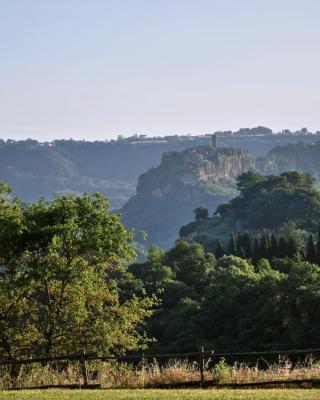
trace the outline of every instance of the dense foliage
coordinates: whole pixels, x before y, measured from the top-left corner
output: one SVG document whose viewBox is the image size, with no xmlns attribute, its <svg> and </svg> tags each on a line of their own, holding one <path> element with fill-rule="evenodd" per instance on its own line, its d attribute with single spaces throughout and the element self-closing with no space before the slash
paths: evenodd
<svg viewBox="0 0 320 400">
<path fill-rule="evenodd" d="M 129 268 L 137 280 L 136 287 L 142 287 L 150 294 L 157 294 L 162 302 L 157 312 L 148 323 L 148 333 L 158 339 L 157 348 L 170 349 L 175 351 L 179 349 L 193 349 L 199 345 L 227 347 L 240 346 L 247 348 L 258 346 L 272 346 L 282 342 L 292 346 L 297 344 L 318 342 L 320 327 L 317 316 L 319 311 L 320 297 L 320 265 L 303 261 L 299 257 L 287 258 L 270 263 L 265 259 L 261 259 L 253 265 L 251 261 L 227 254 L 218 260 L 210 253 L 206 253 L 200 244 L 190 244 L 181 241 L 172 249 L 166 252 L 151 247 L 146 263 L 134 264 Z"/>
<path fill-rule="evenodd" d="M 202 206 L 198 206 L 194 211 L 195 215 L 195 219 L 198 221 L 202 221 L 207 219 L 209 214 L 209 213 L 207 208 Z"/>
<path fill-rule="evenodd" d="M 278 229 L 285 223 L 291 221 L 295 221 L 299 227 L 311 229 L 317 229 L 320 218 L 320 192 L 313 187 L 316 180 L 307 174 L 295 172 L 285 172 L 278 176 L 265 176 L 252 171 L 250 171 L 238 177 L 237 182 L 237 186 L 241 194 L 229 202 L 221 205 L 217 208 L 216 213 L 222 217 L 230 219 L 235 223 L 240 222 L 243 227 L 255 229 Z"/>
<path fill-rule="evenodd" d="M 205 245 L 206 250 L 215 251 L 220 240 L 223 250 L 227 250 L 229 238 L 232 232 L 247 231 L 251 234 L 252 241 L 265 230 L 279 234 L 286 224 L 292 223 L 299 229 L 312 233 L 317 233 L 320 220 L 320 192 L 315 186 L 315 179 L 308 174 L 296 172 L 285 172 L 277 176 L 273 175 L 266 176 L 252 170 L 238 177 L 237 184 L 239 195 L 228 202 L 220 204 L 217 208 L 214 217 L 201 221 L 197 220 L 181 227 L 180 232 L 180 238 L 190 238 Z"/>
<path fill-rule="evenodd" d="M 125 281 L 127 273 L 124 263 L 131 259 L 134 254 L 131 243 L 132 234 L 126 231 L 120 222 L 118 214 L 110 214 L 108 201 L 101 195 L 76 197 L 71 195 L 58 197 L 48 203 L 42 199 L 35 204 L 22 205 L 18 199 L 11 200 L 7 195 L 8 188 L 2 184 L 0 203 L 0 356 L 12 358 L 64 353 L 78 351 L 84 347 L 90 351 L 118 352 L 138 348 L 145 343 L 144 334 L 137 329 L 150 312 L 151 301 L 143 295 L 139 298 L 132 294 L 124 298 L 117 282 L 117 276 Z"/>
<path fill-rule="evenodd" d="M 246 259 L 250 259 L 255 263 L 263 258 L 272 261 L 279 259 L 298 257 L 303 260 L 313 263 L 320 263 L 320 233 L 316 236 L 303 230 L 296 228 L 294 224 L 288 222 L 281 230 L 278 234 L 272 232 L 264 231 L 255 238 L 248 232 L 243 233 L 239 232 L 235 235 L 233 232 L 226 247 L 220 242 L 218 242 L 215 254 L 218 259 L 225 255 L 234 255 Z"/>
</svg>

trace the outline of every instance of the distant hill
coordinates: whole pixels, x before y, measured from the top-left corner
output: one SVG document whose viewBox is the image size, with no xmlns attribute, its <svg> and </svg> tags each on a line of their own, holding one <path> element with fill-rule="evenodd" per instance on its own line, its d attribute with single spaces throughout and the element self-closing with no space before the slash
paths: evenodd
<svg viewBox="0 0 320 400">
<path fill-rule="evenodd" d="M 86 141 L 64 140 L 42 143 L 30 139 L 22 141 L 0 140 L 0 178 L 10 185 L 16 194 L 26 201 L 35 201 L 42 195 L 48 198 L 53 198 L 54 194 L 72 192 L 76 193 L 100 191 L 108 197 L 113 208 L 119 208 L 133 195 L 140 175 L 151 168 L 160 165 L 162 154 L 172 151 L 182 151 L 188 148 L 210 145 L 211 135 L 193 136 L 170 136 L 149 138 L 141 135 L 115 140 L 90 142 Z M 255 156 L 265 156 L 274 146 L 299 142 L 308 143 L 320 139 L 319 135 L 311 134 L 306 130 L 295 132 L 285 131 L 274 135 L 270 129 L 261 127 L 251 129 L 245 128 L 235 132 L 218 132 L 218 141 L 219 147 L 231 147 L 247 149 Z"/>
<path fill-rule="evenodd" d="M 220 203 L 230 198 L 236 194 L 235 185 L 235 178 L 240 174 L 248 170 L 253 166 L 254 158 L 245 150 L 230 148 L 222 148 L 216 149 L 210 146 L 201 146 L 178 152 L 163 153 L 161 165 L 151 169 L 139 177 L 137 188 L 137 194 L 126 203 L 121 210 L 123 221 L 128 228 L 147 231 L 149 236 L 147 244 L 157 244 L 163 247 L 170 247 L 178 236 L 179 227 L 192 217 L 194 208 L 200 205 L 206 206 L 212 211 Z"/>
<path fill-rule="evenodd" d="M 298 171 L 311 173 L 318 180 L 320 176 L 320 142 L 313 143 L 301 143 L 278 146 L 269 152 L 267 156 L 256 159 L 244 150 L 229 148 L 220 148 L 216 150 L 210 146 L 200 146 L 179 152 L 164 153 L 161 164 L 157 168 L 152 168 L 140 176 L 137 187 L 137 194 L 128 201 L 122 208 L 123 220 L 128 227 L 147 231 L 149 235 L 149 243 L 154 243 L 164 247 L 169 247 L 178 237 L 178 231 L 181 226 L 192 220 L 194 209 L 201 205 L 207 207 L 211 216 L 219 204 L 234 197 L 238 194 L 235 182 L 237 176 L 250 168 L 257 169 L 264 175 L 272 174 L 277 175 L 286 171 Z M 182 237 L 204 243 L 215 243 L 218 237 L 225 239 L 233 229 L 242 229 L 244 224 L 239 221 L 232 225 L 228 219 L 221 223 L 220 217 L 214 217 L 202 222 L 192 222 L 181 229 Z M 257 214 L 262 204 L 250 212 Z M 274 208 L 278 206 L 276 202 L 267 206 Z M 314 183 L 319 186 L 319 180 Z"/>
<path fill-rule="evenodd" d="M 277 146 L 270 151 L 267 156 L 258 158 L 256 164 L 257 169 L 263 173 L 268 174 L 278 174 L 287 171 L 294 171 L 296 170 L 311 173 L 319 182 L 320 178 L 320 141 L 311 143 L 302 143 L 288 144 L 284 146 Z"/>
<path fill-rule="evenodd" d="M 101 192 L 110 197 L 111 201 L 114 206 L 120 206 L 134 193 L 135 187 L 134 183 L 123 181 L 116 178 L 110 179 L 107 173 L 103 173 L 104 168 L 90 171 L 90 167 L 81 164 L 90 164 L 90 157 L 83 157 L 81 162 L 81 151 L 77 150 L 77 142 L 73 144 L 71 151 L 65 151 L 64 146 L 59 143 L 55 143 L 41 144 L 35 141 L 27 140 L 28 141 L 8 142 L 0 142 L 0 179 L 9 185 L 13 190 L 13 194 L 19 196 L 25 201 L 32 202 L 43 196 L 47 198 L 51 198 L 58 193 L 62 194 L 71 192 L 75 193 L 90 192 L 88 193 Z"/>
</svg>

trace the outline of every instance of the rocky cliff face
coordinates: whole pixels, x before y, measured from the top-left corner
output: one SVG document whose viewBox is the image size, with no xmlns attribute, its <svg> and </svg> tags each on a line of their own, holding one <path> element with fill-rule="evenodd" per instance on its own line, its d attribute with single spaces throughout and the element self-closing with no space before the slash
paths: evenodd
<svg viewBox="0 0 320 400">
<path fill-rule="evenodd" d="M 157 168 L 153 168 L 141 175 L 138 182 L 137 191 L 138 194 L 150 194 L 154 196 L 159 197 L 167 193 L 178 184 L 195 186 L 201 183 L 214 183 L 231 180 L 254 166 L 254 158 L 246 151 L 241 149 L 225 148 L 218 149 L 208 146 L 202 146 L 185 150 L 181 152 L 171 152 L 163 154 L 161 163 Z"/>
<path fill-rule="evenodd" d="M 170 247 L 178 237 L 179 227 L 192 220 L 194 209 L 200 205 L 206 206 L 211 214 L 216 209 L 217 205 L 228 200 L 236 194 L 234 178 L 249 169 L 253 166 L 253 158 L 244 150 L 228 148 L 215 149 L 209 146 L 201 146 L 179 152 L 163 153 L 161 164 L 157 168 L 152 168 L 140 176 L 137 188 L 137 194 L 126 203 L 121 210 L 123 221 L 128 228 L 134 228 L 138 231 L 145 230 L 149 236 L 146 245 L 155 244 L 165 247 Z"/>
</svg>

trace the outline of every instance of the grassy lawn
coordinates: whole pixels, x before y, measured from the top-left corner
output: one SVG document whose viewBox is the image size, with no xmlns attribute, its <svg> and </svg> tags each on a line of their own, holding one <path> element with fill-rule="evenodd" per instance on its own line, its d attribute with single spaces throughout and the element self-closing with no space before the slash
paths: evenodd
<svg viewBox="0 0 320 400">
<path fill-rule="evenodd" d="M 274 400 L 291 400 L 295 399 L 308 400 L 320 400 L 320 390 L 275 389 L 265 390 L 219 390 L 215 389 L 203 390 L 199 389 L 173 390 L 107 390 L 103 391 L 99 390 L 90 391 L 70 390 L 16 391 L 0 391 L 0 400 L 51 400 L 55 399 L 60 400 L 168 400 L 210 400 Z"/>
</svg>

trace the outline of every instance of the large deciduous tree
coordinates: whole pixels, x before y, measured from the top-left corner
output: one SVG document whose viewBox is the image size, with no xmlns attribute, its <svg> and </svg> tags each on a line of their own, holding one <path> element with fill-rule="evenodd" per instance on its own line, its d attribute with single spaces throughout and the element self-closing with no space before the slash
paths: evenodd
<svg viewBox="0 0 320 400">
<path fill-rule="evenodd" d="M 79 350 L 84 347 L 90 351 L 120 352 L 141 347 L 147 341 L 138 328 L 151 311 L 152 301 L 147 298 L 140 298 L 133 296 L 122 300 L 116 277 L 126 275 L 125 263 L 133 257 L 132 234 L 126 231 L 119 219 L 119 215 L 110 213 L 108 201 L 101 195 L 90 196 L 86 194 L 80 197 L 71 195 L 56 197 L 53 201 L 47 202 L 42 199 L 37 203 L 23 206 L 19 200 L 7 198 L 8 187 L 2 186 L 0 202 L 0 349 L 2 356 L 13 358 L 24 355 L 45 355 Z"/>
</svg>

